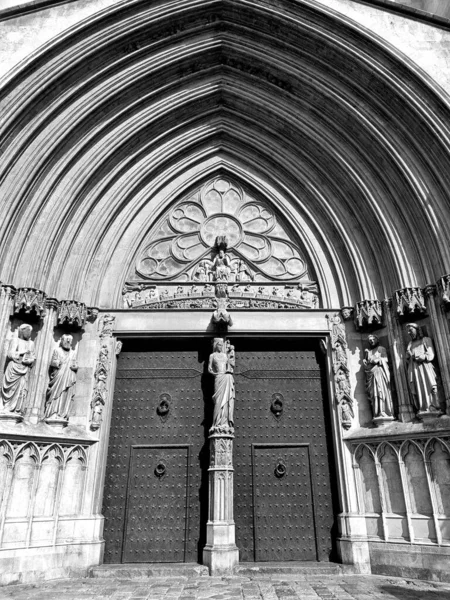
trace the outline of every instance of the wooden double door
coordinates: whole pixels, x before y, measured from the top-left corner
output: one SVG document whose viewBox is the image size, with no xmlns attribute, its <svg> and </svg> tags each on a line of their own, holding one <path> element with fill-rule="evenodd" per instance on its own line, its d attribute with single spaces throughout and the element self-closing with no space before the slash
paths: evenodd
<svg viewBox="0 0 450 600">
<path fill-rule="evenodd" d="M 207 435 L 211 424 L 213 382 L 206 369 L 212 339 L 126 340 L 118 362 L 109 446 L 103 508 L 106 563 L 200 562 L 206 539 L 209 451 Z M 237 543 L 241 561 L 329 560 L 333 553 L 335 500 L 330 422 L 323 361 L 316 339 L 257 339 L 233 338 L 236 352 L 235 382 L 236 386 L 234 458 L 234 511 Z"/>
</svg>

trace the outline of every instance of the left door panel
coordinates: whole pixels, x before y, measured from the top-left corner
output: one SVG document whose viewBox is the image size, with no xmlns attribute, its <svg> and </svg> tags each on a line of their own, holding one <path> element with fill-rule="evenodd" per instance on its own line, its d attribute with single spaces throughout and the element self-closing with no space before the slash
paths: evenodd
<svg viewBox="0 0 450 600">
<path fill-rule="evenodd" d="M 123 350 L 118 358 L 107 462 L 103 504 L 105 550 L 104 563 L 143 562 L 199 562 L 206 537 L 208 482 L 208 467 L 207 424 L 211 418 L 204 400 L 211 397 L 209 378 L 205 376 L 204 365 L 210 349 L 210 342 L 199 339 L 124 340 Z M 165 543 L 167 547 L 164 553 L 154 549 L 163 548 Z"/>
<path fill-rule="evenodd" d="M 138 446 L 131 449 L 130 471 L 124 540 L 123 562 L 185 562 L 186 546 L 188 526 L 189 460 L 189 446 Z"/>
</svg>

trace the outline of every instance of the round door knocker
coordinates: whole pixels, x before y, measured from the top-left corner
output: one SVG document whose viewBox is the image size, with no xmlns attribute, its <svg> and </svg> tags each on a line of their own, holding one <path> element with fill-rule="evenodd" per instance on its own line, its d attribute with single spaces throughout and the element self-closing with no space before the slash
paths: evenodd
<svg viewBox="0 0 450 600">
<path fill-rule="evenodd" d="M 284 398 L 281 394 L 277 393 L 272 396 L 272 401 L 270 409 L 276 418 L 282 417 L 281 416 L 283 412 L 283 402 Z"/>
<path fill-rule="evenodd" d="M 170 411 L 170 402 L 171 398 L 169 394 L 160 394 L 160 401 L 157 407 L 156 411 L 159 417 L 163 419 L 167 418 L 168 415 Z"/>
<path fill-rule="evenodd" d="M 155 468 L 155 475 L 159 478 L 163 477 L 165 475 L 166 471 L 166 466 L 163 462 L 159 462 Z"/>
<path fill-rule="evenodd" d="M 274 473 L 277 478 L 281 478 L 285 476 L 286 474 L 286 466 L 280 461 L 279 461 L 275 468 Z"/>
</svg>

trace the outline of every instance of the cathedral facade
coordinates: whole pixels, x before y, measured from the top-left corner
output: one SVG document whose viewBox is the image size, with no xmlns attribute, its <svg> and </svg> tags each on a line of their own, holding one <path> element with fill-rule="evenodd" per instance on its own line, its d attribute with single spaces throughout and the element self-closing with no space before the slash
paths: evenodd
<svg viewBox="0 0 450 600">
<path fill-rule="evenodd" d="M 230 573 L 239 562 L 330 561 L 353 566 L 354 571 L 448 580 L 450 549 L 450 202 L 450 33 L 447 13 L 434 10 L 432 3 L 337 0 L 76 0 L 8 3 L 0 12 L 1 218 L 0 227 L 0 582 L 5 583 L 85 575 L 98 564 L 200 563 L 213 573 Z"/>
</svg>

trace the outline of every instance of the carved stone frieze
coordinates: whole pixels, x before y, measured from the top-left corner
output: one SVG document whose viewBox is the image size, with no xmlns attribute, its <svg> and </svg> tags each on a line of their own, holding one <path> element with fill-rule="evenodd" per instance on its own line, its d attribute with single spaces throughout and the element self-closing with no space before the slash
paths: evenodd
<svg viewBox="0 0 450 600">
<path fill-rule="evenodd" d="M 342 323 L 340 316 L 337 314 L 327 316 L 331 332 L 331 343 L 333 366 L 333 370 L 335 389 L 335 401 L 338 408 L 342 427 L 347 430 L 351 427 L 354 416 L 353 406 L 354 402 L 351 392 L 347 354 L 347 345 L 345 327 Z"/>
<path fill-rule="evenodd" d="M 422 314 L 426 312 L 426 305 L 423 290 L 419 287 L 406 287 L 398 290 L 394 292 L 394 296 L 396 305 L 396 311 L 398 315 L 402 317 L 406 316 L 410 316 L 416 313 Z"/>
<path fill-rule="evenodd" d="M 14 302 L 14 310 L 16 313 L 22 310 L 28 314 L 34 312 L 38 317 L 43 318 L 46 312 L 46 300 L 47 296 L 44 292 L 34 288 L 19 288 L 16 292 Z"/>
<path fill-rule="evenodd" d="M 164 286 L 130 283 L 125 286 L 123 292 L 124 307 L 154 310 L 171 309 L 205 309 L 214 308 L 218 299 L 227 298 L 227 308 L 238 309 L 276 309 L 305 310 L 318 308 L 319 303 L 318 292 L 318 285 L 314 282 L 302 282 L 296 285 L 275 286 L 252 282 L 228 284 L 224 283 L 216 283 L 214 287 L 209 283 L 194 282 L 186 285 L 164 285 Z M 220 295 L 216 292 L 220 285 Z"/>
<path fill-rule="evenodd" d="M 87 318 L 87 309 L 85 304 L 83 303 L 71 300 L 64 300 L 60 302 L 57 313 L 57 321 L 59 325 L 66 324 L 80 328 L 84 326 Z"/>
<path fill-rule="evenodd" d="M 383 326 L 383 311 L 382 304 L 379 300 L 373 299 L 374 300 L 367 299 L 369 300 L 364 300 L 357 303 L 355 309 L 355 323 L 357 330 L 362 330 Z"/>
<path fill-rule="evenodd" d="M 109 350 L 107 344 L 103 343 L 100 350 L 94 374 L 94 388 L 91 403 L 90 430 L 95 431 L 100 428 L 102 421 L 102 414 L 107 398 L 107 382 L 109 370 Z"/>
</svg>

